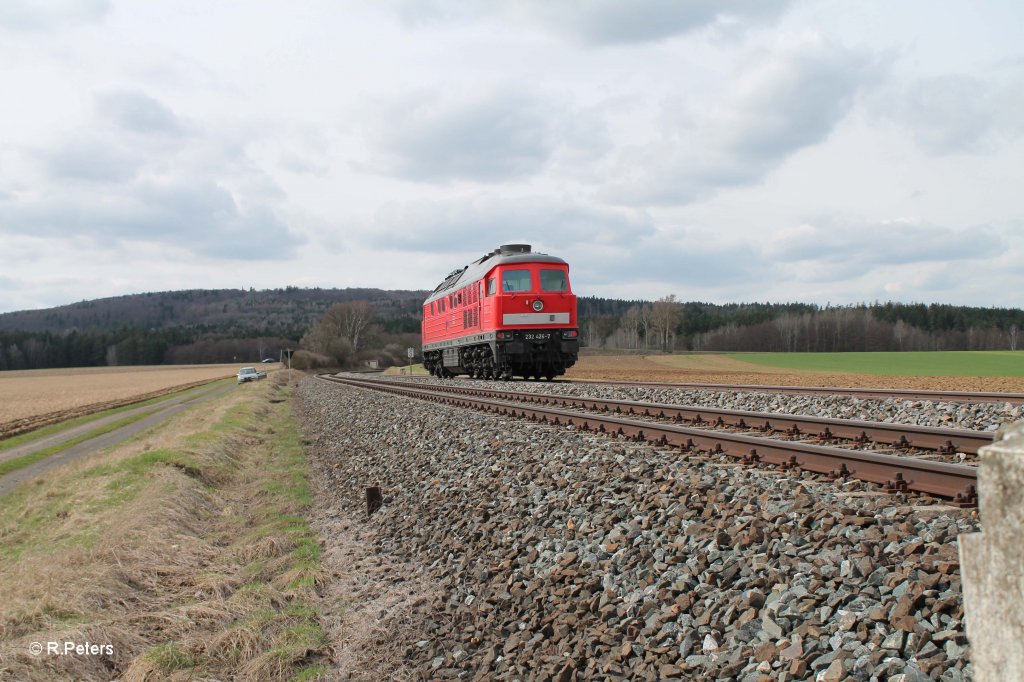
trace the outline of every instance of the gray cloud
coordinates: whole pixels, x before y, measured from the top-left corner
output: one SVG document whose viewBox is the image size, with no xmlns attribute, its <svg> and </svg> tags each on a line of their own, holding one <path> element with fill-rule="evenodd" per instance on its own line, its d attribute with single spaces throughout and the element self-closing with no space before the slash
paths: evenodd
<svg viewBox="0 0 1024 682">
<path fill-rule="evenodd" d="M 890 94 L 890 101 L 882 105 L 894 119 L 907 128 L 920 148 L 929 154 L 984 153 L 996 149 L 1006 138 L 1018 136 L 1024 128 L 1020 118 L 1021 108 L 1024 104 L 1024 79 L 1018 66 L 1007 83 L 963 74 L 952 74 L 916 80 L 907 84 L 900 93 Z"/>
<path fill-rule="evenodd" d="M 551 122 L 558 114 L 554 105 L 523 93 L 491 90 L 432 97 L 427 96 L 405 99 L 395 103 L 383 113 L 377 135 L 380 154 L 369 166 L 370 170 L 419 181 L 442 182 L 464 179 L 482 182 L 495 182 L 530 175 L 542 169 L 555 149 L 556 141 Z"/>
<path fill-rule="evenodd" d="M 53 0 L 49 2 L 38 2 L 38 0 L 4 0 L 0 5 L 0 28 L 22 31 L 48 31 L 64 26 L 70 26 L 98 22 L 105 18 L 112 8 L 109 0 Z"/>
<path fill-rule="evenodd" d="M 569 250 L 579 243 L 586 243 L 610 246 L 619 245 L 653 234 L 652 219 L 644 211 L 591 205 L 572 200 L 537 197 L 515 198 L 498 198 L 484 195 L 472 198 L 442 202 L 415 201 L 387 204 L 378 211 L 372 241 L 377 246 L 407 250 L 446 251 L 454 248 L 485 252 L 505 243 L 545 243 L 554 248 Z"/>
<path fill-rule="evenodd" d="M 590 45 L 606 45 L 655 41 L 722 23 L 730 24 L 767 21 L 776 18 L 791 4 L 791 0 L 767 0 L 761 1 L 735 0 L 638 0 L 626 3 L 616 0 L 579 0 L 567 2 L 552 2 L 543 0 L 512 3 L 517 8 L 538 21 L 548 30 Z"/>
<path fill-rule="evenodd" d="M 157 134 L 177 137 L 184 133 L 185 127 L 176 115 L 166 106 L 143 92 L 135 91 L 116 91 L 101 94 L 96 96 L 96 108 L 98 116 L 104 121 L 124 130 L 145 135 Z"/>
<path fill-rule="evenodd" d="M 78 180 L 113 183 L 131 180 L 151 161 L 162 157 L 169 158 L 182 149 L 180 140 L 187 128 L 172 111 L 154 98 L 137 91 L 118 91 L 94 95 L 94 118 L 89 124 L 50 148 L 38 151 L 36 155 L 42 162 L 49 176 L 58 180 Z"/>
<path fill-rule="evenodd" d="M 757 183 L 795 152 L 822 142 L 853 107 L 860 88 L 878 78 L 879 66 L 865 53 L 819 42 L 773 55 L 762 54 L 731 81 L 729 93 L 718 106 L 707 106 L 704 113 L 681 112 L 677 129 L 664 131 L 665 139 L 626 151 L 619 163 L 623 169 L 619 176 L 627 179 L 610 188 L 611 196 L 629 203 L 686 204 L 709 197 L 721 189 Z"/>
<path fill-rule="evenodd" d="M 59 196 L 42 199 L 0 203 L 0 233 L 55 237 L 95 244 L 128 241 L 164 243 L 187 252 L 229 259 L 262 259 L 275 260 L 289 257 L 300 240 L 268 207 L 260 204 L 241 206 L 229 191 L 211 180 L 196 179 L 186 182 L 164 183 L 143 182 L 124 187 L 115 195 L 97 196 L 93 193 L 67 191 Z"/>
<path fill-rule="evenodd" d="M 115 141 L 97 137 L 76 137 L 55 149 L 43 152 L 39 155 L 52 177 L 59 180 L 64 179 L 104 182 L 118 182 L 133 179 L 142 165 L 142 159 L 137 155 L 124 150 Z"/>
<path fill-rule="evenodd" d="M 712 26 L 729 26 L 770 21 L 778 17 L 792 4 L 794 0 L 636 0 L 626 3 L 616 0 L 564 0 L 558 3 L 547 0 L 496 0 L 485 3 L 468 3 L 457 0 L 395 0 L 394 5 L 402 23 L 411 27 L 451 23 L 462 23 L 494 18 L 536 26 L 547 32 L 584 44 L 595 46 L 651 42 Z"/>
<path fill-rule="evenodd" d="M 682 241 L 661 237 L 639 239 L 617 250 L 598 253 L 581 244 L 581 256 L 575 264 L 578 284 L 605 288 L 616 285 L 656 282 L 665 287 L 664 294 L 673 293 L 686 297 L 686 291 L 701 290 L 726 286 L 737 286 L 749 289 L 750 285 L 768 277 L 771 263 L 747 242 L 740 241 L 711 244 L 695 239 Z"/>
<path fill-rule="evenodd" d="M 785 235 L 774 235 L 766 250 L 775 260 L 794 263 L 820 263 L 837 280 L 883 265 L 907 265 L 940 262 L 953 262 L 991 258 L 999 254 L 1004 248 L 1004 239 L 997 230 L 985 227 L 962 231 L 926 224 L 912 224 L 900 221 L 869 223 L 859 223 L 828 219 L 819 219 Z"/>
</svg>

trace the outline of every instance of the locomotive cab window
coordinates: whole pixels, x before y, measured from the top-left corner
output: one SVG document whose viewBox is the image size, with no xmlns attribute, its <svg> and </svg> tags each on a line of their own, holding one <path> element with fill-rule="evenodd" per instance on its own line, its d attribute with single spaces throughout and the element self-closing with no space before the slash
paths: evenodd
<svg viewBox="0 0 1024 682">
<path fill-rule="evenodd" d="M 547 269 L 540 269 L 540 276 L 541 290 L 551 292 L 563 292 L 568 291 L 568 284 L 566 274 L 563 270 Z"/>
<path fill-rule="evenodd" d="M 492 278 L 488 280 L 487 288 L 488 286 L 487 292 L 487 296 L 491 296 L 496 294 L 496 279 Z"/>
<path fill-rule="evenodd" d="M 524 292 L 528 292 L 532 289 L 530 271 L 528 270 L 507 270 L 502 275 L 502 290 L 507 293 Z"/>
</svg>

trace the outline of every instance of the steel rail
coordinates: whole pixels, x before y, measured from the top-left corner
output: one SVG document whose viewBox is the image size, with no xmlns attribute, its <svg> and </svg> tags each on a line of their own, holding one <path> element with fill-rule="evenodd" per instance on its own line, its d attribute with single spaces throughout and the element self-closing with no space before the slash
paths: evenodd
<svg viewBox="0 0 1024 682">
<path fill-rule="evenodd" d="M 529 418 L 548 424 L 567 426 L 658 444 L 727 454 L 750 464 L 761 463 L 775 464 L 785 469 L 795 468 L 839 478 L 850 477 L 883 485 L 889 491 L 914 491 L 953 499 L 955 503 L 966 506 L 976 504 L 976 468 L 964 465 L 944 463 L 877 453 L 815 445 L 794 441 L 781 441 L 768 438 L 641 421 L 608 415 L 590 415 L 547 407 L 529 406 L 474 396 L 463 396 L 413 385 L 324 375 L 318 375 L 319 379 L 340 384 L 489 411 L 518 418 Z"/>
<path fill-rule="evenodd" d="M 872 442 L 901 447 L 910 447 L 948 453 L 976 454 L 979 447 L 991 444 L 993 433 L 973 430 L 808 416 L 622 400 L 585 398 L 553 394 L 503 390 L 471 385 L 442 384 L 433 386 L 438 390 L 542 404 L 671 420 L 677 423 L 684 422 L 696 425 L 707 424 L 785 433 L 792 436 L 805 435 L 816 436 L 823 440 L 832 438 L 867 443 Z"/>
<path fill-rule="evenodd" d="M 688 390 L 735 391 L 822 395 L 846 395 L 864 398 L 918 400 L 945 400 L 951 402 L 997 402 L 1024 403 L 1024 393 L 939 391 L 935 390 L 910 390 L 875 388 L 820 387 L 744 384 L 735 385 L 723 384 L 605 380 L 571 380 L 559 380 L 558 383 L 636 386 Z"/>
</svg>

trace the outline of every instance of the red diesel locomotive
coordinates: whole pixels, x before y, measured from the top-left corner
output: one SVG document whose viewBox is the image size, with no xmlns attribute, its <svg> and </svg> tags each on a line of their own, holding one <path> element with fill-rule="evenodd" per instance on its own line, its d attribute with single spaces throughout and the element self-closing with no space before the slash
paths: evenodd
<svg viewBox="0 0 1024 682">
<path fill-rule="evenodd" d="M 464 374 L 473 378 L 510 379 L 514 376 L 553 379 L 575 363 L 579 351 L 576 296 L 570 290 L 567 263 L 559 258 L 531 251 L 531 245 L 514 244 L 502 246 L 471 264 L 449 274 L 423 303 L 422 344 L 425 368 L 436 377 Z"/>
</svg>

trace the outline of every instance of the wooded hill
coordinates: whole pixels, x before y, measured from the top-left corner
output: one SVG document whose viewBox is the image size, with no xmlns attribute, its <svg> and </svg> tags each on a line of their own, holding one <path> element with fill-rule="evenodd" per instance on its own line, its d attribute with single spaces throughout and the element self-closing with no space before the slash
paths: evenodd
<svg viewBox="0 0 1024 682">
<path fill-rule="evenodd" d="M 385 364 L 409 346 L 418 347 L 420 306 L 428 291 L 287 288 L 266 290 L 194 290 L 138 294 L 80 302 L 55 308 L 0 314 L 0 370 L 77 366 L 225 362 L 256 362 L 265 357 L 277 358 L 282 349 L 309 346 L 309 333 L 333 304 L 368 302 L 373 317 L 359 350 L 344 357 L 351 363 L 373 358 Z M 654 302 L 587 297 L 579 297 L 581 339 L 585 345 L 615 349 L 757 351 L 845 351 L 1018 349 L 1018 332 L 1024 328 L 1024 311 L 1016 309 L 893 303 L 825 307 L 800 303 L 775 304 L 767 303 L 716 304 L 678 301 L 672 295 Z"/>
<path fill-rule="evenodd" d="M 0 314 L 0 369 L 10 369 L 76 366 L 227 362 L 255 362 L 266 357 L 278 358 L 283 348 L 298 348 L 303 335 L 336 303 L 368 301 L 375 314 L 375 331 L 385 335 L 419 334 L 418 314 L 427 291 L 384 290 L 363 288 L 331 289 L 287 287 L 267 290 L 194 290 L 148 293 L 92 300 L 53 308 Z"/>
</svg>

